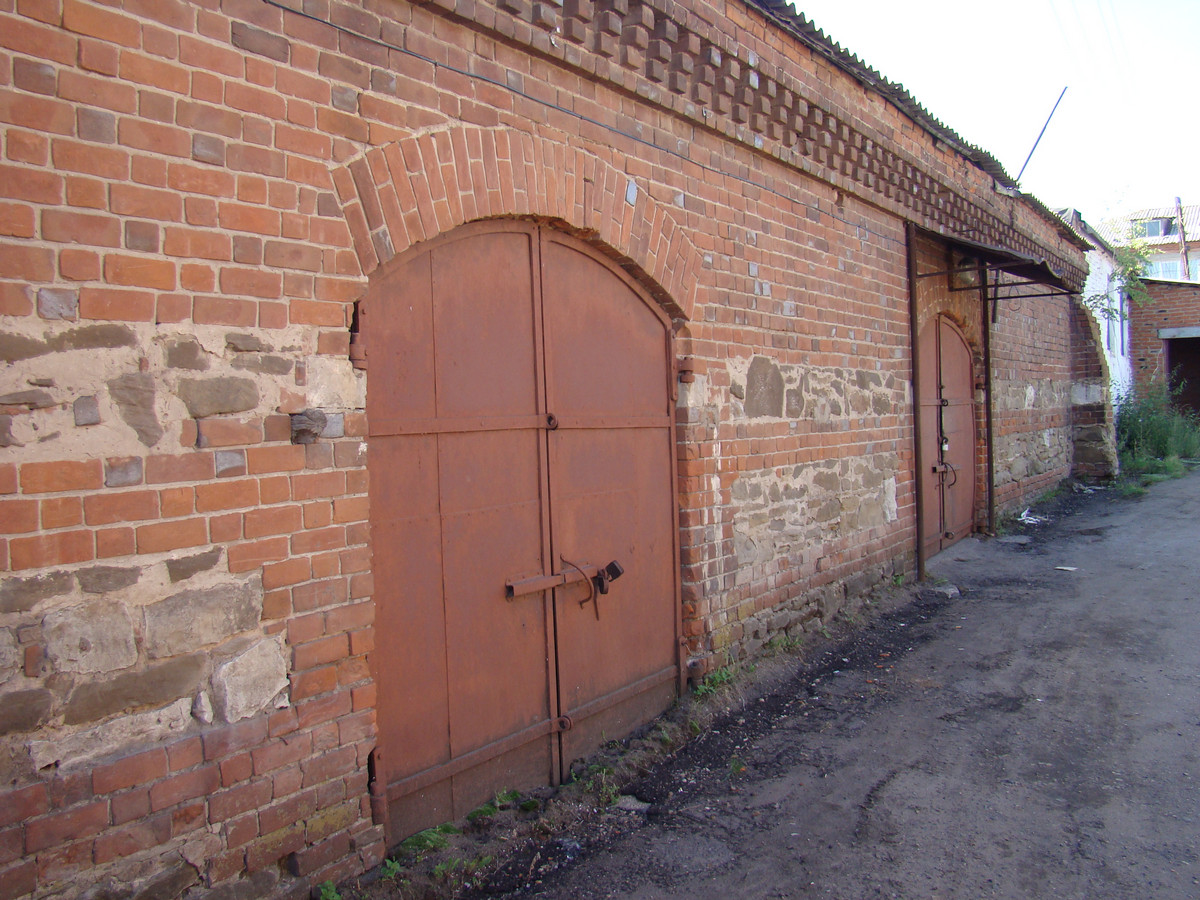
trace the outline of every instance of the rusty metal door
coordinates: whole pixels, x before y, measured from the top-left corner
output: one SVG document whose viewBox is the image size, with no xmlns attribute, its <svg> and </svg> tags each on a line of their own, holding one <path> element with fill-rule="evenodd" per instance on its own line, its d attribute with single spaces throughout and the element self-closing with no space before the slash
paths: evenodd
<svg viewBox="0 0 1200 900">
<path fill-rule="evenodd" d="M 592 580 L 571 583 L 555 590 L 555 618 L 558 659 L 558 710 L 572 725 L 560 735 L 563 765 L 594 750 L 607 738 L 619 737 L 664 709 L 675 695 L 679 661 L 677 634 L 678 604 L 658 599 L 676 596 L 674 493 L 662 487 L 673 483 L 673 429 L 669 327 L 666 317 L 642 298 L 619 269 L 595 258 L 576 242 L 545 231 L 542 254 L 548 404 L 558 426 L 549 432 L 550 490 L 553 507 L 551 539 L 557 563 L 563 566 L 617 563 L 625 572 L 605 595 Z"/>
<path fill-rule="evenodd" d="M 372 797 L 391 840 L 464 814 L 498 790 L 557 782 L 573 757 L 657 714 L 674 696 L 679 660 L 668 321 L 619 270 L 577 243 L 533 224 L 507 221 L 466 226 L 401 258 L 371 290 L 368 322 L 370 458 L 377 639 L 371 667 L 378 687 L 378 746 L 373 756 Z"/>
<path fill-rule="evenodd" d="M 940 316 L 921 330 L 918 349 L 922 366 L 921 421 L 922 456 L 925 469 L 919 480 L 923 497 L 924 523 L 922 538 L 927 554 L 937 553 L 969 534 L 974 523 L 975 494 L 976 433 L 972 359 L 968 344 L 958 328 L 946 317 Z"/>
</svg>

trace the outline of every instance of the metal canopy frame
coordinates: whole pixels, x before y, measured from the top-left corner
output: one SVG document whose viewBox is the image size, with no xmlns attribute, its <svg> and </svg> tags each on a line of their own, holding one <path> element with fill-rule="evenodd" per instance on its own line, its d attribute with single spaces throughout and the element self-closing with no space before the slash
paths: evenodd
<svg viewBox="0 0 1200 900">
<path fill-rule="evenodd" d="M 1011 288 L 1032 287 L 1045 288 L 1045 292 L 1034 294 L 1021 294 L 999 299 L 1026 299 L 1070 295 L 1074 293 L 1066 284 L 1061 273 L 1053 268 L 1047 260 L 1024 255 L 1008 249 L 970 240 L 964 237 L 947 235 L 925 229 L 915 229 L 931 238 L 972 257 L 968 265 L 915 274 L 918 279 L 964 275 L 974 276 L 981 281 L 962 287 L 950 287 L 951 292 L 975 291 L 986 285 L 990 275 L 1002 272 L 1019 280 L 1000 285 L 997 278 L 992 288 L 1000 287 Z"/>
<path fill-rule="evenodd" d="M 997 322 L 1000 301 L 1072 296 L 1078 293 L 1067 285 L 1061 272 L 1054 269 L 1047 260 L 1027 256 L 1011 250 L 929 230 L 908 221 L 905 226 L 908 257 L 910 318 L 910 335 L 913 351 L 913 392 L 918 397 L 922 374 L 917 352 L 918 332 L 917 312 L 919 304 L 917 284 L 920 280 L 936 277 L 971 276 L 971 283 L 958 287 L 950 286 L 950 292 L 978 292 L 980 303 L 984 380 L 984 441 L 986 461 L 987 532 L 994 534 L 996 526 L 994 436 L 992 376 L 992 326 Z M 918 272 L 914 241 L 919 234 L 964 254 L 967 264 L 931 272 Z M 926 578 L 926 555 L 922 539 L 925 511 L 918 481 L 915 508 L 917 523 L 917 578 L 922 581 Z M 921 425 L 920 402 L 914 404 L 914 471 L 921 473 L 923 465 L 920 436 Z M 1001 288 L 1036 291 L 1031 293 L 1011 293 L 1000 297 Z M 1002 273 L 1016 280 L 1001 282 Z"/>
</svg>

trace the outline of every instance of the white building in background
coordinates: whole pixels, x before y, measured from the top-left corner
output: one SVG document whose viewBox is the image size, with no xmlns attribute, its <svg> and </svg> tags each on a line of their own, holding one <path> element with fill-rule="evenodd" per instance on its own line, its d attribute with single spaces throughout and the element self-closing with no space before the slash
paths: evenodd
<svg viewBox="0 0 1200 900">
<path fill-rule="evenodd" d="M 1175 281 L 1200 282 L 1200 205 L 1182 205 L 1177 197 L 1174 205 L 1142 209 L 1104 221 L 1098 231 L 1111 244 L 1120 244 L 1132 239 L 1140 241 L 1148 250 L 1146 277 Z"/>
<path fill-rule="evenodd" d="M 1081 295 L 1085 301 L 1085 306 L 1093 317 L 1100 333 L 1108 367 L 1110 390 L 1114 399 L 1127 391 L 1132 384 L 1131 339 L 1129 316 L 1129 299 L 1124 295 L 1117 277 L 1117 263 L 1112 244 L 1085 222 L 1077 210 L 1070 208 L 1057 211 L 1059 216 L 1081 237 L 1093 247 L 1087 252 L 1088 276 Z"/>
</svg>

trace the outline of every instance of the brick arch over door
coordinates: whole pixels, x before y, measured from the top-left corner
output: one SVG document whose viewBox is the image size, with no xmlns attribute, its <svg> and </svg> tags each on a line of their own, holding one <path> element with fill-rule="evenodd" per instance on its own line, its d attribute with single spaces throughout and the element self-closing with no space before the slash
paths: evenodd
<svg viewBox="0 0 1200 900">
<path fill-rule="evenodd" d="M 560 221 L 645 276 L 642 285 L 673 319 L 692 319 L 702 257 L 669 210 L 636 185 L 632 178 L 586 150 L 514 130 L 463 126 L 428 131 L 370 150 L 332 173 L 364 276 L 412 246 L 472 221 L 500 217 L 536 217 Z"/>
</svg>

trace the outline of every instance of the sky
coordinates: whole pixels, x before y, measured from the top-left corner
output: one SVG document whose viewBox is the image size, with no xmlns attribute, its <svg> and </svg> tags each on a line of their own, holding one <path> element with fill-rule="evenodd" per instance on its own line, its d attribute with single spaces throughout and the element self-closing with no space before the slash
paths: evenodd
<svg viewBox="0 0 1200 900">
<path fill-rule="evenodd" d="M 1021 179 L 1021 188 L 1052 208 L 1076 207 L 1090 223 L 1145 207 L 1170 206 L 1178 195 L 1184 204 L 1200 204 L 1200 0 L 793 0 L 795 7 L 834 40 L 892 81 L 901 83 L 922 106 L 967 141 L 992 154 L 1015 179 L 1063 88 L 1067 89 Z"/>
</svg>

